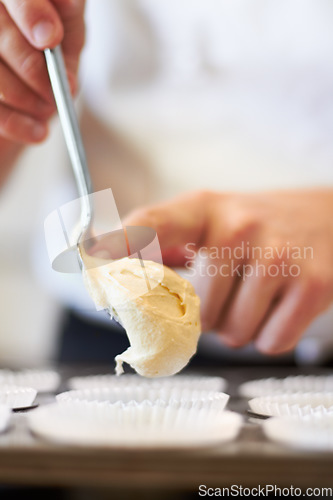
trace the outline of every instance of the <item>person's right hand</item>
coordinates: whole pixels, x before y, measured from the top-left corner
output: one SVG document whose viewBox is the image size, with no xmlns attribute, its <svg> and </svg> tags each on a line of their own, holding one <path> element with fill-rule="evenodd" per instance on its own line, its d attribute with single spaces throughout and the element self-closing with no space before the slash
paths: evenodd
<svg viewBox="0 0 333 500">
<path fill-rule="evenodd" d="M 18 145 L 42 142 L 47 136 L 48 121 L 55 110 L 55 106 L 48 76 L 43 52 L 44 48 L 52 48 L 61 43 L 70 83 L 73 93 L 75 92 L 79 55 L 84 43 L 84 21 L 83 17 L 85 0 L 0 0 L 0 155 L 6 155 L 6 149 L 12 148 L 14 144 Z"/>
</svg>

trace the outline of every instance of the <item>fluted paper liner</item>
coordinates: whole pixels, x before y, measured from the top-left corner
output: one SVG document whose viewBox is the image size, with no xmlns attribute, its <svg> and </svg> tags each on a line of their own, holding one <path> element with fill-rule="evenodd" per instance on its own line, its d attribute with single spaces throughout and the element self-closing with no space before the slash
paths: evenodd
<svg viewBox="0 0 333 500">
<path fill-rule="evenodd" d="M 240 430 L 242 422 L 242 417 L 235 413 L 206 408 L 196 409 L 175 408 L 168 405 L 164 406 L 147 402 L 138 404 L 134 402 L 126 404 L 116 403 L 111 405 L 107 403 L 71 402 L 51 405 L 31 411 L 27 416 L 30 428 L 34 433 L 51 440 L 69 444 L 86 446 L 123 447 L 191 447 L 213 445 L 234 439 Z"/>
<path fill-rule="evenodd" d="M 263 423 L 263 429 L 265 434 L 268 438 L 281 444 L 306 450 L 323 451 L 333 451 L 333 413 L 328 413 L 324 414 L 318 413 L 314 413 L 310 415 L 277 417 L 269 419 Z"/>
<path fill-rule="evenodd" d="M 68 380 L 68 384 L 69 388 L 78 390 L 107 387 L 112 388 L 122 388 L 130 386 L 143 386 L 157 389 L 174 387 L 210 391 L 224 391 L 227 385 L 226 380 L 220 377 L 199 376 L 177 375 L 170 377 L 150 379 L 144 378 L 137 375 L 123 375 L 119 376 L 113 375 L 94 375 L 85 377 L 74 377 Z"/>
<path fill-rule="evenodd" d="M 257 414 L 269 416 L 285 416 L 290 415 L 301 416 L 314 413 L 324 413 L 333 412 L 333 393 L 296 393 L 292 394 L 283 394 L 272 396 L 264 396 L 252 399 L 249 402 L 250 409 Z"/>
<path fill-rule="evenodd" d="M 3 432 L 7 427 L 9 422 L 10 416 L 11 411 L 9 407 L 5 405 L 1 404 L 0 405 L 0 432 Z"/>
<path fill-rule="evenodd" d="M 55 391 L 58 387 L 60 383 L 60 377 L 58 373 L 54 371 L 50 370 L 31 370 L 14 371 L 8 370 L 0 370 L 0 385 L 14 385 L 18 386 L 31 387 L 35 389 L 39 392 L 51 392 Z"/>
<path fill-rule="evenodd" d="M 319 376 L 307 375 L 305 376 L 301 375 L 299 376 L 289 376 L 283 379 L 273 378 L 262 379 L 245 382 L 239 388 L 239 393 L 242 397 L 251 398 L 262 396 L 271 396 L 278 394 L 306 392 L 333 392 L 333 375 Z"/>
<path fill-rule="evenodd" d="M 135 385 L 122 388 L 118 387 L 112 388 L 101 388 L 67 391 L 56 396 L 58 402 L 70 401 L 107 402 L 111 404 L 118 402 L 127 403 L 133 401 L 140 403 L 144 401 L 148 401 L 161 404 L 165 403 L 170 405 L 171 404 L 175 407 L 190 408 L 194 407 L 199 408 L 215 408 L 220 410 L 224 409 L 229 399 L 229 395 L 220 392 L 206 391 L 200 391 L 191 389 L 174 387 L 163 387 L 160 389 L 152 388 L 145 386 Z"/>
<path fill-rule="evenodd" d="M 0 404 L 12 409 L 25 408 L 30 407 L 33 403 L 36 397 L 37 392 L 34 388 L 24 387 L 20 387 L 12 385 L 0 385 Z"/>
</svg>

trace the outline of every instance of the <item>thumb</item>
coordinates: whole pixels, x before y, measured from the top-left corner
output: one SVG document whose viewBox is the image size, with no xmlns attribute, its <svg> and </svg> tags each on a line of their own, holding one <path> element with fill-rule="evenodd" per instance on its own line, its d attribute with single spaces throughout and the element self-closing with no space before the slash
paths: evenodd
<svg viewBox="0 0 333 500">
<path fill-rule="evenodd" d="M 41 50 L 49 47 L 53 47 L 61 42 L 64 32 L 62 22 L 57 11 L 52 2 L 48 0 L 1 0 L 7 11 L 19 29 L 32 46 Z"/>
</svg>

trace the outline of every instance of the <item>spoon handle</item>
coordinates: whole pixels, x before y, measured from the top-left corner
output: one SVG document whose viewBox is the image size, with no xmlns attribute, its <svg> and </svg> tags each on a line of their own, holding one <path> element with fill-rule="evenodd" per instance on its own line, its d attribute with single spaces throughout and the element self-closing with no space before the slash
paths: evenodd
<svg viewBox="0 0 333 500">
<path fill-rule="evenodd" d="M 92 186 L 82 139 L 74 106 L 71 94 L 65 66 L 62 54 L 61 47 L 58 46 L 53 49 L 46 49 L 44 52 L 50 80 L 64 135 L 79 194 L 81 198 L 81 222 L 82 234 L 88 227 L 91 221 L 92 215 L 92 207 L 89 195 L 92 191 Z"/>
</svg>

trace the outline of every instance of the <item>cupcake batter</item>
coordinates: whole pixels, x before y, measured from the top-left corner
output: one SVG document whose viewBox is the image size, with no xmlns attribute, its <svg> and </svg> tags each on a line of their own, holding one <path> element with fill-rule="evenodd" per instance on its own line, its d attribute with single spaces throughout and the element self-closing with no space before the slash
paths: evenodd
<svg viewBox="0 0 333 500">
<path fill-rule="evenodd" d="M 124 352 L 116 357 L 116 374 L 123 374 L 123 362 L 127 363 L 141 375 L 147 377 L 159 377 L 172 375 L 184 368 L 196 351 L 201 330 L 200 319 L 200 301 L 191 284 L 169 268 L 151 261 L 144 261 L 134 258 L 125 258 L 113 261 L 107 261 L 85 256 L 84 260 L 86 267 L 83 272 L 84 281 L 88 291 L 97 307 L 107 309 L 122 324 L 126 331 L 130 342 L 130 347 Z"/>
</svg>

